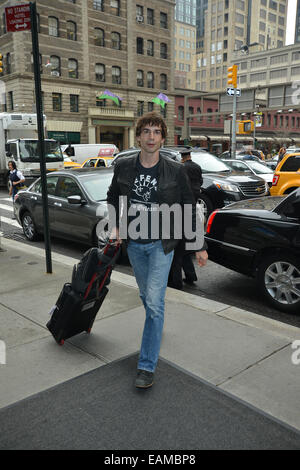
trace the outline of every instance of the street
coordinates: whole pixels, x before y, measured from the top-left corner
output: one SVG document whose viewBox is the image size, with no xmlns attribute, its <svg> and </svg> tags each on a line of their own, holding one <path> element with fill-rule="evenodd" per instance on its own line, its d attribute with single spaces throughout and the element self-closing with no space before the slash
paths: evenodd
<svg viewBox="0 0 300 470">
<path fill-rule="evenodd" d="M 300 326 L 300 316 L 286 314 L 276 310 L 271 307 L 261 298 L 254 280 L 242 275 L 222 267 L 208 260 L 207 266 L 203 268 L 196 267 L 198 279 L 194 286 L 183 286 L 186 292 L 224 303 L 235 307 L 244 309 L 251 312 L 298 327 Z M 27 245 L 39 247 L 43 249 L 44 245 L 43 241 L 36 242 L 32 243 L 26 240 L 22 230 L 17 221 L 12 219 L 13 214 L 12 203 L 4 189 L 0 190 L 0 206 L 1 224 L 0 228 L 4 238 L 12 239 Z M 88 247 L 77 243 L 51 238 L 51 245 L 52 251 L 61 254 L 72 257 L 79 260 Z M 116 270 L 128 274 L 133 274 L 130 265 L 124 263 L 117 265 Z"/>
</svg>

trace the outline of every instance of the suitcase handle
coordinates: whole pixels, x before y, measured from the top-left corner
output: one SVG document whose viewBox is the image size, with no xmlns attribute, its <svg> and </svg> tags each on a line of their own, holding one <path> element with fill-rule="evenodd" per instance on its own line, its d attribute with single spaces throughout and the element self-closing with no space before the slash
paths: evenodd
<svg viewBox="0 0 300 470">
<path fill-rule="evenodd" d="M 97 277 L 97 273 L 94 273 L 90 282 L 87 288 L 86 292 L 84 296 L 84 300 L 86 300 L 91 290 L 92 286 L 95 281 Z M 112 262 L 110 266 L 109 265 L 100 286 L 99 287 L 98 292 L 100 292 L 109 274 L 112 269 Z M 120 243 L 117 243 L 116 246 L 114 256 L 113 255 L 112 261 L 115 259 L 119 249 L 120 245 Z M 110 246 L 110 243 L 108 243 L 105 248 L 103 254 L 105 255 L 107 252 Z M 102 264 L 101 261 L 97 264 L 100 266 Z"/>
</svg>

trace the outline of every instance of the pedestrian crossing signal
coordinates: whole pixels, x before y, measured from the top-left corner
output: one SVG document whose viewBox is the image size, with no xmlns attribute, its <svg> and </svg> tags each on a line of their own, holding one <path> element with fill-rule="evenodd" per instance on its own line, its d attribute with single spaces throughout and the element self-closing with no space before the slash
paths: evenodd
<svg viewBox="0 0 300 470">
<path fill-rule="evenodd" d="M 236 65 L 232 65 L 234 66 L 228 67 L 228 81 L 227 83 L 235 88 L 237 88 L 237 72 L 238 66 Z"/>
</svg>

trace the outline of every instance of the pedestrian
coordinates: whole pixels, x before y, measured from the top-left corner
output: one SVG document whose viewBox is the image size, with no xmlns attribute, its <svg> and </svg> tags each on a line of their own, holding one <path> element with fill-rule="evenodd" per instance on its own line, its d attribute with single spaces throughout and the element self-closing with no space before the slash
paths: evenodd
<svg viewBox="0 0 300 470">
<path fill-rule="evenodd" d="M 197 277 L 192 257 L 192 253 L 185 249 L 185 240 L 181 240 L 175 248 L 173 260 L 169 275 L 168 286 L 181 290 L 183 286 L 183 282 L 192 286 L 196 280 L 197 282 Z M 195 204 L 199 200 L 201 192 L 201 188 L 203 181 L 201 166 L 191 160 L 191 150 L 187 149 L 181 150 L 181 161 L 185 168 L 189 179 L 194 198 Z M 185 274 L 185 278 L 182 280 L 182 269 Z"/>
<path fill-rule="evenodd" d="M 128 235 L 126 240 L 128 256 L 132 266 L 146 314 L 139 358 L 135 387 L 140 388 L 147 388 L 152 386 L 160 350 L 164 319 L 164 313 L 165 295 L 170 267 L 172 262 L 174 249 L 179 241 L 176 237 L 176 229 L 175 218 L 169 217 L 170 223 L 169 237 L 164 235 L 163 216 L 163 207 L 170 207 L 176 204 L 183 208 L 185 203 L 193 208 L 193 195 L 183 166 L 160 153 L 160 147 L 164 144 L 167 134 L 167 127 L 161 116 L 155 113 L 148 113 L 140 118 L 136 127 L 136 137 L 140 150 L 132 156 L 120 158 L 115 165 L 114 174 L 107 196 L 110 222 L 116 214 L 116 225 L 111 232 L 111 237 L 121 242 L 121 235 L 122 222 L 119 211 L 119 197 L 127 197 L 128 205 L 122 212 L 128 215 Z M 140 233 L 134 237 L 131 228 L 139 219 L 140 215 L 145 215 L 148 220 L 148 226 L 146 231 L 140 226 Z M 196 257 L 200 266 L 205 266 L 207 259 L 207 253 L 204 245 L 196 253 Z M 152 226 L 152 218 L 150 214 L 159 209 L 158 225 Z M 196 221 L 196 211 L 193 209 L 193 226 Z M 158 236 L 153 237 L 153 229 L 157 229 Z"/>
<path fill-rule="evenodd" d="M 281 147 L 278 154 L 278 159 L 277 166 L 281 160 L 282 160 L 286 153 L 286 149 L 285 147 Z"/>
<path fill-rule="evenodd" d="M 12 160 L 8 162 L 8 167 L 10 171 L 9 173 L 10 187 L 9 192 L 9 196 L 12 196 L 13 203 L 18 190 L 24 185 L 25 179 L 21 171 L 17 170 L 16 162 Z"/>
</svg>

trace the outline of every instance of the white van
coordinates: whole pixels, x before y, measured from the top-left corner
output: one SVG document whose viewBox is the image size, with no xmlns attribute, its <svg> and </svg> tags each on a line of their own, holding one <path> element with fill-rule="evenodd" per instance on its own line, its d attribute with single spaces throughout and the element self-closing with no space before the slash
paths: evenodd
<svg viewBox="0 0 300 470">
<path fill-rule="evenodd" d="M 111 157 L 118 153 L 119 149 L 113 144 L 71 144 L 70 146 L 66 145 L 62 145 L 61 148 L 62 152 L 72 158 L 73 161 L 82 164 L 86 159 L 96 157 Z"/>
</svg>

